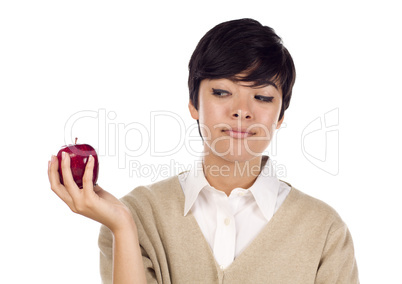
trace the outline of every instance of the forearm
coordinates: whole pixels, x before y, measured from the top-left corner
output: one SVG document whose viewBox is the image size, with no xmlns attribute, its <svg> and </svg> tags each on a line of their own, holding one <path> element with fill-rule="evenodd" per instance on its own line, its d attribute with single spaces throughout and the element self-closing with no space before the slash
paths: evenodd
<svg viewBox="0 0 402 284">
<path fill-rule="evenodd" d="M 113 232 L 113 284 L 134 284 L 146 283 L 146 279 L 137 232 L 135 224 L 131 219 L 128 226 L 123 230 L 117 232 Z"/>
</svg>

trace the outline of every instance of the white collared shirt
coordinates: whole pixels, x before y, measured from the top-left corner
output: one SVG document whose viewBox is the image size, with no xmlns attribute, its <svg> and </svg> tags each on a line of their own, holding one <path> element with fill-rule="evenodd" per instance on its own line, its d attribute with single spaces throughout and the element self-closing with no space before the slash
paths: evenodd
<svg viewBox="0 0 402 284">
<path fill-rule="evenodd" d="M 263 161 L 267 160 L 260 174 L 252 186 L 249 189 L 235 188 L 228 197 L 224 192 L 211 187 L 206 179 L 204 174 L 201 160 L 197 161 L 194 167 L 189 171 L 179 174 L 179 180 L 185 196 L 184 216 L 191 210 L 206 240 L 210 246 L 217 262 L 223 270 L 228 267 L 233 261 L 254 239 L 262 229 L 267 224 L 286 198 L 290 190 L 290 186 L 276 178 L 271 159 L 263 155 Z"/>
</svg>

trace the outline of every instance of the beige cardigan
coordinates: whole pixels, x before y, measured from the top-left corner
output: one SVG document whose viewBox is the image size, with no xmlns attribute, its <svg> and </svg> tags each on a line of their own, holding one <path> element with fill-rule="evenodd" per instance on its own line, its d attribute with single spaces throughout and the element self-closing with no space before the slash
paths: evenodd
<svg viewBox="0 0 402 284">
<path fill-rule="evenodd" d="M 254 240 L 233 262 L 227 269 L 221 270 L 215 260 L 212 252 L 191 212 L 184 217 L 184 196 L 177 175 L 149 186 L 138 187 L 121 199 L 131 210 L 138 229 L 144 264 L 148 283 L 187 283 L 242 283 L 302 284 L 307 283 L 359 283 L 357 269 L 351 236 L 346 226 L 336 212 L 326 204 L 303 193 L 292 187 L 288 197 L 267 225 Z M 109 229 L 102 225 L 99 236 L 100 258 L 100 269 L 103 283 L 112 283 L 112 235 Z"/>
</svg>

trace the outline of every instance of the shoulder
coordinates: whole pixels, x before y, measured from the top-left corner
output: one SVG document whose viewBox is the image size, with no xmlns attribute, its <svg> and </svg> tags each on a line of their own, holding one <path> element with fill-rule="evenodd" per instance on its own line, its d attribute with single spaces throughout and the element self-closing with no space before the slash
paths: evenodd
<svg viewBox="0 0 402 284">
<path fill-rule="evenodd" d="M 180 188 L 180 184 L 177 176 L 173 176 L 163 180 L 147 185 L 142 185 L 135 188 L 122 198 L 125 199 L 132 197 L 144 198 L 151 197 L 155 198 L 159 196 L 160 197 L 172 194 L 178 192 L 176 191 Z"/>
<path fill-rule="evenodd" d="M 332 207 L 326 203 L 301 191 L 293 186 L 289 184 L 291 188 L 290 192 L 284 204 L 291 215 L 292 213 L 305 223 L 314 223 L 317 225 L 323 225 L 330 226 L 333 230 L 345 226 L 344 222 L 336 210 Z"/>
<path fill-rule="evenodd" d="M 177 176 L 173 176 L 163 180 L 147 185 L 139 186 L 135 188 L 130 192 L 120 199 L 124 203 L 132 209 L 141 209 L 145 211 L 155 210 L 157 208 L 173 209 L 173 207 L 181 207 L 184 202 L 184 195 L 182 190 Z"/>
</svg>

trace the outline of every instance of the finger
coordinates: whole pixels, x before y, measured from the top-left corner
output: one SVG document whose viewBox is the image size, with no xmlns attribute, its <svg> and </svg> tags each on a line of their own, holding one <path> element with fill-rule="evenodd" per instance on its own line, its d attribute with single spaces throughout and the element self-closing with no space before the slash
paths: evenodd
<svg viewBox="0 0 402 284">
<path fill-rule="evenodd" d="M 53 190 L 53 188 L 58 188 L 63 185 L 60 183 L 60 179 L 58 171 L 58 167 L 57 158 L 58 157 L 52 156 L 50 162 L 49 161 L 48 174 L 49 181 Z"/>
<path fill-rule="evenodd" d="M 93 189 L 95 193 L 96 191 L 96 193 L 103 190 L 103 189 L 97 184 L 93 186 L 95 187 Z"/>
<path fill-rule="evenodd" d="M 48 175 L 52 191 L 68 205 L 72 203 L 72 199 L 70 195 L 68 193 L 65 188 L 60 182 L 59 174 L 58 169 L 58 161 L 56 156 L 52 156 L 51 159 L 48 164 Z"/>
<path fill-rule="evenodd" d="M 51 183 L 50 176 L 50 171 L 51 163 L 53 158 L 53 154 L 51 157 L 51 160 L 48 161 L 48 168 L 47 172 L 49 181 L 49 183 Z"/>
<path fill-rule="evenodd" d="M 87 162 L 83 178 L 83 187 L 84 195 L 87 196 L 93 196 L 94 192 L 93 178 L 94 160 L 93 156 L 91 155 L 90 155 Z"/>
<path fill-rule="evenodd" d="M 73 178 L 72 173 L 70 166 L 70 157 L 68 153 L 63 151 L 62 156 L 62 163 L 61 161 L 62 174 L 64 185 L 73 200 L 78 199 L 80 195 L 80 191 L 78 187 Z"/>
</svg>

